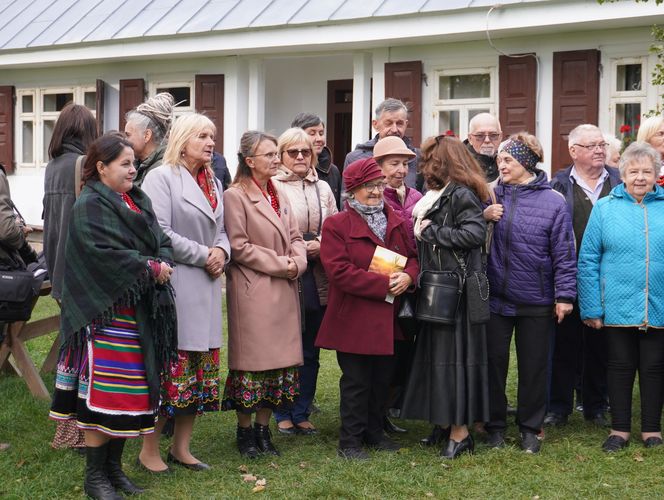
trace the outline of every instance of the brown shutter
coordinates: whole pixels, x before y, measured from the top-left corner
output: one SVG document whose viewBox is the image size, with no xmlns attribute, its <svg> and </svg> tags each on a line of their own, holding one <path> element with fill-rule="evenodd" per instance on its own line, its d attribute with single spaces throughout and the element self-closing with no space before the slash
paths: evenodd
<svg viewBox="0 0 664 500">
<path fill-rule="evenodd" d="M 0 86 L 0 163 L 4 164 L 8 173 L 13 172 L 15 167 L 14 158 L 14 140 L 13 136 L 14 130 L 15 90 L 13 86 Z"/>
<path fill-rule="evenodd" d="M 217 129 L 215 140 L 215 149 L 218 151 L 223 151 L 223 134 L 224 112 L 224 75 L 195 75 L 195 104 L 197 112 L 204 114 L 212 120 Z"/>
<path fill-rule="evenodd" d="M 105 88 L 105 82 L 100 79 L 96 79 L 96 114 L 97 130 L 100 135 L 104 133 L 104 110 Z"/>
<path fill-rule="evenodd" d="M 555 52 L 553 59 L 553 115 L 552 160 L 551 165 L 552 173 L 571 164 L 572 160 L 569 154 L 567 141 L 569 132 L 578 125 L 586 123 L 597 124 L 599 100 L 599 70 L 600 52 L 595 49 L 564 52 Z"/>
<path fill-rule="evenodd" d="M 119 81 L 120 86 L 119 111 L 119 130 L 123 132 L 126 123 L 125 116 L 127 112 L 128 112 L 143 102 L 145 97 L 145 81 L 142 79 L 128 79 Z"/>
<path fill-rule="evenodd" d="M 537 82 L 537 65 L 535 57 L 517 57 L 499 56 L 499 118 L 504 136 L 522 131 L 526 131 L 532 134 L 536 134 L 536 104 Z"/>
<path fill-rule="evenodd" d="M 422 89 L 422 61 L 409 61 L 411 62 L 389 63 L 385 63 L 385 98 L 396 98 L 402 100 L 407 106 L 409 110 L 409 121 L 406 135 L 411 141 L 413 145 L 419 147 L 421 140 L 421 124 L 422 120 L 421 113 Z"/>
</svg>

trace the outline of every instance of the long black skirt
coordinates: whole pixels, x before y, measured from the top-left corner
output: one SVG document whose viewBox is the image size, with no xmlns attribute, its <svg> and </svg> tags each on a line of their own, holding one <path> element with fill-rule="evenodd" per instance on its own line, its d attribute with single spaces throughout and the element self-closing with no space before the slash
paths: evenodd
<svg viewBox="0 0 664 500">
<path fill-rule="evenodd" d="M 416 339 L 412 365 L 406 387 L 401 412 L 401 418 L 423 420 L 442 426 L 455 425 L 469 425 L 475 422 L 485 422 L 489 420 L 488 366 L 485 325 L 470 325 L 464 310 L 460 309 L 456 325 L 445 325 L 429 323 L 422 323 Z"/>
</svg>

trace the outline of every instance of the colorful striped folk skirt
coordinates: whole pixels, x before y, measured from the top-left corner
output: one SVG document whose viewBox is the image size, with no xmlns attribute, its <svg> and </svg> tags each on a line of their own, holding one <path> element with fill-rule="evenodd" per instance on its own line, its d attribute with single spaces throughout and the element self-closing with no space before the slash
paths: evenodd
<svg viewBox="0 0 664 500">
<path fill-rule="evenodd" d="M 78 427 L 84 430 L 98 431 L 113 437 L 134 437 L 154 431 L 155 412 L 151 410 L 143 356 L 133 309 L 126 308 L 117 311 L 111 323 L 103 327 L 89 327 L 89 337 L 85 345 L 64 350 L 60 356 L 56 378 L 56 388 L 50 414 L 51 418 L 57 420 L 75 419 Z"/>
</svg>

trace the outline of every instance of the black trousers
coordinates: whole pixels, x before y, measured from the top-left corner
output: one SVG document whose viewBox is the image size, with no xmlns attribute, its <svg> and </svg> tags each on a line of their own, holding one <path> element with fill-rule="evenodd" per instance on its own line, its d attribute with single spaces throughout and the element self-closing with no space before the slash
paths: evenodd
<svg viewBox="0 0 664 500">
<path fill-rule="evenodd" d="M 607 360 L 606 337 L 603 329 L 599 331 L 585 326 L 580 319 L 578 304 L 574 304 L 573 312 L 557 325 L 556 329 L 551 372 L 550 397 L 548 411 L 554 413 L 567 416 L 572 413 L 577 374 L 581 371 L 581 390 L 583 399 L 584 417 L 590 419 L 605 411 L 608 405 L 607 384 Z M 578 367 L 581 360 L 582 366 Z"/>
<path fill-rule="evenodd" d="M 608 350 L 608 385 L 611 408 L 612 429 L 623 432 L 631 432 L 632 393 L 635 376 L 638 371 L 641 405 L 641 432 L 660 432 L 664 384 L 664 330 L 649 330 L 645 333 L 635 328 L 623 328 L 605 327 Z"/>
<path fill-rule="evenodd" d="M 514 331 L 518 368 L 517 423 L 521 431 L 540 433 L 546 410 L 548 361 L 553 331 L 553 318 L 549 316 L 506 316 L 492 314 L 487 327 L 487 340 L 489 379 L 489 398 L 490 420 L 485 426 L 488 432 L 504 431 L 507 425 L 506 418 L 507 401 L 505 392 L 509 362 L 511 338 Z"/>
<path fill-rule="evenodd" d="M 340 383 L 340 412 L 341 424 L 339 440 L 339 448 L 355 448 L 360 447 L 364 444 L 377 444 L 383 437 L 383 417 L 389 391 L 389 386 L 392 379 L 394 366 L 394 356 L 365 355 L 337 352 L 337 360 L 342 372 Z"/>
</svg>

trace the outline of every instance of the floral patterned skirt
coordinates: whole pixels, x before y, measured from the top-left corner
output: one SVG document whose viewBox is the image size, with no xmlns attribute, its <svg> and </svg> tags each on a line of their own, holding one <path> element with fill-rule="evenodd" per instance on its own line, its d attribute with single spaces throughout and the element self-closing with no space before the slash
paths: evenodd
<svg viewBox="0 0 664 500">
<path fill-rule="evenodd" d="M 170 370 L 170 376 L 162 382 L 162 401 L 159 414 L 169 417 L 195 414 L 200 415 L 205 412 L 219 411 L 219 348 L 203 352 L 178 350 L 178 361 L 172 364 Z"/>
<path fill-rule="evenodd" d="M 222 402 L 222 410 L 235 410 L 245 413 L 251 413 L 259 409 L 265 408 L 282 410 L 291 408 L 299 392 L 299 373 L 297 367 L 287 367 L 278 369 L 262 371 L 253 371 L 230 370 L 226 380 L 224 394 Z"/>
</svg>

